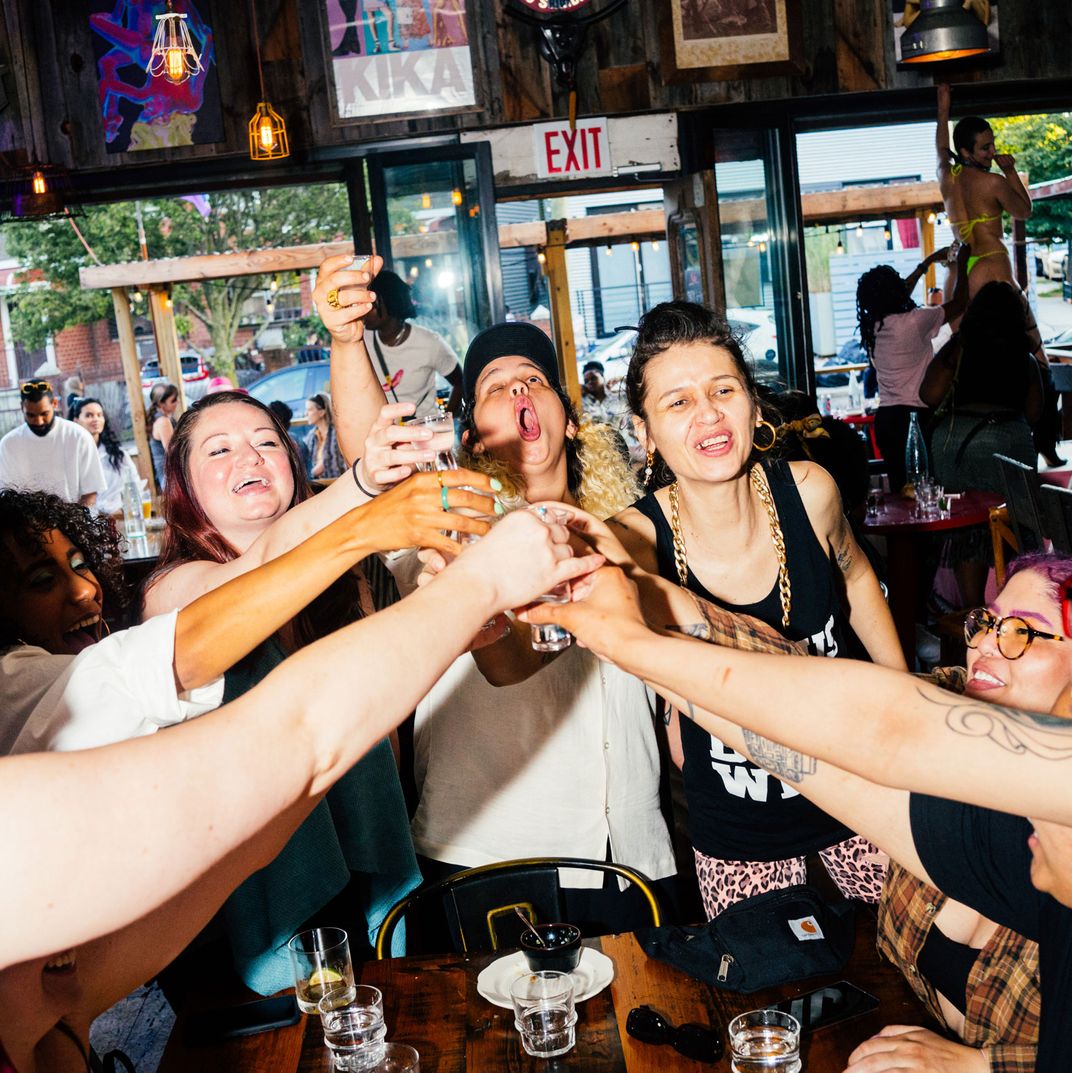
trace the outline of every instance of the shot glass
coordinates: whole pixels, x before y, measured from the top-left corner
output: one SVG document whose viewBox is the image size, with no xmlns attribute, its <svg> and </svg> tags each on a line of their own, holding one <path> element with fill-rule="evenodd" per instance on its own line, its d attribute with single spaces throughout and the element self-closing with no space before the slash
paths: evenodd
<svg viewBox="0 0 1072 1073">
<path fill-rule="evenodd" d="M 577 1016 L 574 1000 L 574 984 L 569 974 L 555 971 L 540 971 L 520 977 L 511 987 L 511 997 L 515 1014 L 515 1026 L 520 1033 L 523 1047 L 526 1053 L 535 1057 L 550 1058 L 567 1053 L 575 1045 Z"/>
<path fill-rule="evenodd" d="M 775 1009 L 763 1009 L 743 1013 L 730 1021 L 727 1031 L 731 1052 L 731 1067 L 734 1073 L 798 1073 L 801 1069 L 800 1052 L 800 1022 L 792 1016 Z"/>
<path fill-rule="evenodd" d="M 916 511 L 918 518 L 931 519 L 938 517 L 939 511 L 939 499 L 944 491 L 933 478 L 923 478 L 916 484 Z"/>
<path fill-rule="evenodd" d="M 432 439 L 421 444 L 421 449 L 436 452 L 436 457 L 433 461 L 416 463 L 416 467 L 419 471 L 426 472 L 453 470 L 459 468 L 454 451 L 455 437 L 454 419 L 452 414 L 439 412 L 419 417 L 408 418 L 403 423 L 407 425 L 428 428 L 433 434 Z"/>
<path fill-rule="evenodd" d="M 554 624 L 531 625 L 531 645 L 534 650 L 544 652 L 562 651 L 572 643 L 573 637 L 565 628 Z M 568 581 L 557 586 L 547 593 L 537 598 L 537 602 L 557 604 L 567 604 L 570 600 L 570 588 Z M 568 517 L 566 512 L 538 506 L 532 511 L 547 524 L 566 524 Z"/>
<path fill-rule="evenodd" d="M 388 1042 L 384 1046 L 384 1055 L 378 1064 L 373 1068 L 372 1073 L 419 1073 L 420 1069 L 419 1055 L 415 1048 L 403 1043 Z"/>
<path fill-rule="evenodd" d="M 868 492 L 866 502 L 866 519 L 869 521 L 876 521 L 884 503 L 884 497 L 881 488 L 871 487 Z"/>
<path fill-rule="evenodd" d="M 307 1014 L 318 1012 L 318 1003 L 329 993 L 354 990 L 354 978 L 347 933 L 341 928 L 316 928 L 297 934 L 288 943 L 295 981 L 295 994 L 300 1009 Z"/>
<path fill-rule="evenodd" d="M 386 1029 L 383 1012 L 382 995 L 377 988 L 366 985 L 360 985 L 349 990 L 350 1001 L 346 1001 L 347 992 L 339 990 L 326 994 L 318 1004 L 326 1043 L 331 1053 L 334 1066 L 337 1070 L 358 1071 L 378 1069 L 384 1058 Z"/>
</svg>

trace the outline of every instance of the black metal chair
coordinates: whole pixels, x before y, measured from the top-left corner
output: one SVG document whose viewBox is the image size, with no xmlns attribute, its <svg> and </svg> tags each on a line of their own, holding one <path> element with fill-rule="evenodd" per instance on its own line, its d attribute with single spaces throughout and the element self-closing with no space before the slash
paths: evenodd
<svg viewBox="0 0 1072 1073">
<path fill-rule="evenodd" d="M 1042 483 L 1040 490 L 1041 506 L 1046 535 L 1051 542 L 1054 551 L 1067 555 L 1072 555 L 1072 489 Z"/>
<path fill-rule="evenodd" d="M 650 879 L 634 869 L 610 862 L 575 858 L 530 858 L 500 862 L 463 870 L 408 895 L 390 909 L 377 934 L 375 949 L 377 960 L 389 956 L 391 937 L 400 920 L 419 900 L 438 899 L 446 912 L 451 935 L 443 940 L 462 954 L 518 946 L 523 925 L 514 912 L 518 906 L 532 923 L 561 921 L 564 913 L 559 881 L 559 868 L 598 871 L 626 879 L 637 887 L 647 901 L 653 927 L 662 923 L 661 907 Z"/>
<path fill-rule="evenodd" d="M 1045 527 L 1043 520 L 1040 496 L 1040 479 L 1037 470 L 1023 463 L 996 453 L 993 458 L 998 464 L 1005 491 L 1009 517 L 1019 554 L 1044 550 Z"/>
</svg>

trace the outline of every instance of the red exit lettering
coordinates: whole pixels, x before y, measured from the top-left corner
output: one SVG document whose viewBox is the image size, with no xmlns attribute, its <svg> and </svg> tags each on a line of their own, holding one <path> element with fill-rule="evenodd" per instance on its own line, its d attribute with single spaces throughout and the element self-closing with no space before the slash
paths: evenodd
<svg viewBox="0 0 1072 1073">
<path fill-rule="evenodd" d="M 579 127 L 572 132 L 567 128 L 544 131 L 544 145 L 547 174 L 566 174 L 603 169 L 602 155 L 603 151 L 602 140 L 603 129 L 599 127 Z"/>
</svg>

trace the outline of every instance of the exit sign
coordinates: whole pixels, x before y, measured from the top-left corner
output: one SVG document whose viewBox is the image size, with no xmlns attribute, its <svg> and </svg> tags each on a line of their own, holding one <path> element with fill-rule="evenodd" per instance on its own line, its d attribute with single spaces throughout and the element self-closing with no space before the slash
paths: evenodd
<svg viewBox="0 0 1072 1073">
<path fill-rule="evenodd" d="M 571 131 L 567 120 L 533 125 L 533 145 L 537 176 L 546 179 L 570 179 L 607 174 L 612 171 L 606 118 L 578 120 L 575 130 Z"/>
</svg>

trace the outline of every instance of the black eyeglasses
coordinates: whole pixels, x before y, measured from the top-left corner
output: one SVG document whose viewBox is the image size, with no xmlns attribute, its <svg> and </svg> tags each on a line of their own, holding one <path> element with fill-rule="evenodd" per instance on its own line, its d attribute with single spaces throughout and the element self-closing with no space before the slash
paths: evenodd
<svg viewBox="0 0 1072 1073">
<path fill-rule="evenodd" d="M 46 380 L 35 380 L 23 383 L 20 388 L 20 396 L 26 396 L 41 393 L 52 393 L 52 386 L 50 382 Z"/>
<path fill-rule="evenodd" d="M 629 1012 L 626 1024 L 627 1035 L 641 1042 L 658 1045 L 668 1044 L 685 1056 L 704 1063 L 716 1063 L 723 1055 L 723 1042 L 717 1030 L 713 1027 L 696 1023 L 686 1023 L 676 1027 L 649 1006 L 644 1005 L 634 1008 Z"/>
<path fill-rule="evenodd" d="M 1062 636 L 1037 630 L 1023 619 L 1017 616 L 997 617 L 984 608 L 976 608 L 967 613 L 964 629 L 966 646 L 975 650 L 981 636 L 988 632 L 994 632 L 999 653 L 1008 660 L 1014 660 L 1023 656 L 1036 638 L 1064 641 Z"/>
</svg>

